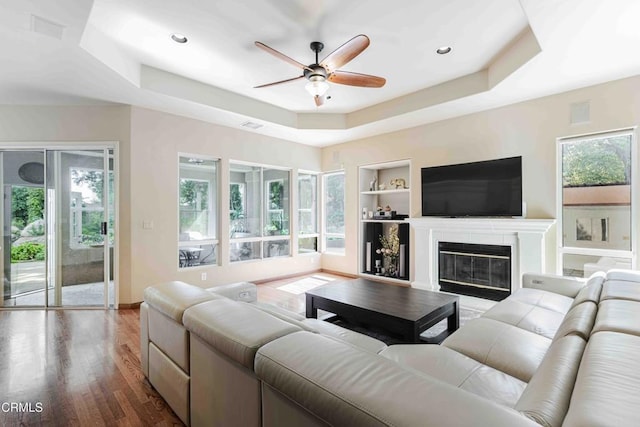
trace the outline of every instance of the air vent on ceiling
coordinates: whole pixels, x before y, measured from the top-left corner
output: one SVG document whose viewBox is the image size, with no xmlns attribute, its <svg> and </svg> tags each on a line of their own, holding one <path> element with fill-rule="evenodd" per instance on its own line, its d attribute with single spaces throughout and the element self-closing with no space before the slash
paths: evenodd
<svg viewBox="0 0 640 427">
<path fill-rule="evenodd" d="M 262 127 L 264 125 L 249 121 L 247 121 L 243 123 L 242 122 L 241 126 L 256 130 Z"/>
<path fill-rule="evenodd" d="M 59 24 L 36 15 L 31 15 L 31 31 L 61 40 L 64 32 L 65 26 Z"/>
</svg>

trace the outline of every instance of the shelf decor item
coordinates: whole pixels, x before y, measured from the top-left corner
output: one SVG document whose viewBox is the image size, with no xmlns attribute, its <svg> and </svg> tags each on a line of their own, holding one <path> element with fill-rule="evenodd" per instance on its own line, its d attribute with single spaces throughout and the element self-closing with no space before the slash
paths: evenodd
<svg viewBox="0 0 640 427">
<path fill-rule="evenodd" d="M 389 229 L 388 234 L 380 236 L 380 242 L 383 247 L 375 251 L 377 253 L 383 255 L 385 275 L 391 277 L 398 277 L 398 263 L 400 252 L 400 241 L 398 235 L 398 224 L 393 224 Z"/>
</svg>

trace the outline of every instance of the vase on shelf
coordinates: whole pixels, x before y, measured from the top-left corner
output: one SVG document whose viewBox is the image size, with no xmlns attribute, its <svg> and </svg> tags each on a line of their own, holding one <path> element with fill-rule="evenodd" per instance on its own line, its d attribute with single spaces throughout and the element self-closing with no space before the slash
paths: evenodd
<svg viewBox="0 0 640 427">
<path fill-rule="evenodd" d="M 385 271 L 385 276 L 397 278 L 399 270 L 398 265 L 398 260 L 399 258 L 395 256 L 390 257 L 385 255 L 384 259 Z"/>
</svg>

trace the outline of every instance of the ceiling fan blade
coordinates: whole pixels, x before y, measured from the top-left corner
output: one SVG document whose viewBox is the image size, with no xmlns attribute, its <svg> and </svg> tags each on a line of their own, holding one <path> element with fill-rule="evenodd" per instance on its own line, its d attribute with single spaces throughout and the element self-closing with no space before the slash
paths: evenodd
<svg viewBox="0 0 640 427">
<path fill-rule="evenodd" d="M 384 86 L 386 79 L 376 76 L 358 73 L 337 70 L 329 75 L 328 80 L 333 83 L 353 86 L 377 88 Z"/>
<path fill-rule="evenodd" d="M 255 41 L 255 45 L 260 48 L 276 57 L 285 61 L 301 69 L 305 69 L 310 71 L 314 71 L 307 66 L 291 58 L 272 48 L 258 41 Z"/>
<path fill-rule="evenodd" d="M 314 95 L 314 100 L 317 107 L 318 107 L 324 104 L 325 97 L 323 96 L 316 95 L 315 97 Z"/>
<path fill-rule="evenodd" d="M 256 86 L 253 88 L 262 88 L 270 86 L 276 85 L 293 81 L 300 79 L 304 77 L 303 75 L 296 77 L 279 81 Z"/>
<path fill-rule="evenodd" d="M 330 72 L 337 69 L 349 62 L 363 51 L 369 46 L 370 42 L 369 38 L 365 35 L 362 34 L 354 37 L 332 52 L 319 63 L 323 66 Z"/>
</svg>

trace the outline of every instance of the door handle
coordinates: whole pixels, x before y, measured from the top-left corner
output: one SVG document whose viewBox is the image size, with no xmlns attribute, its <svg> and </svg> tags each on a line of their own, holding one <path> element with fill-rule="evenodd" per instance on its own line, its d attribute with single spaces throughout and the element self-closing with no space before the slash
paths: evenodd
<svg viewBox="0 0 640 427">
<path fill-rule="evenodd" d="M 102 222 L 101 225 L 101 235 L 107 235 L 107 222 Z"/>
</svg>

